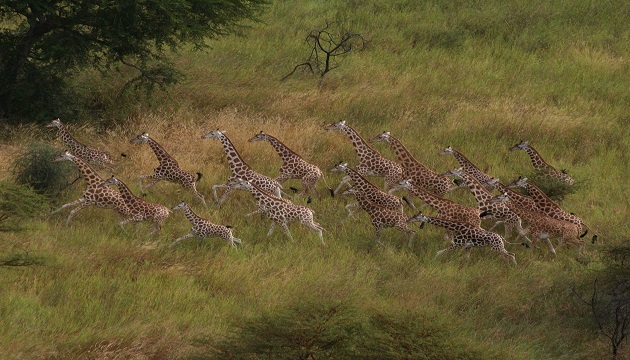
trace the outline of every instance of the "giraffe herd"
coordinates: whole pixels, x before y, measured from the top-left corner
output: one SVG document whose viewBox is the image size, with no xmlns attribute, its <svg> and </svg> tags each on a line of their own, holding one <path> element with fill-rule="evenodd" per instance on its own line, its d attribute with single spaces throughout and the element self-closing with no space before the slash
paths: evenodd
<svg viewBox="0 0 630 360">
<path fill-rule="evenodd" d="M 578 217 L 564 210 L 528 179 L 520 178 L 507 185 L 482 171 L 460 152 L 449 146 L 439 154 L 454 156 L 460 167 L 443 174 L 433 171 L 416 159 L 399 140 L 386 131 L 368 141 L 343 120 L 323 127 L 327 130 L 340 130 L 349 138 L 359 160 L 354 169 L 342 161 L 329 170 L 345 174 L 337 188 L 333 191 L 320 168 L 304 159 L 277 138 L 262 131 L 250 138 L 249 142 L 268 141 L 283 162 L 277 177 L 273 178 L 257 172 L 246 163 L 224 131 L 218 130 L 202 135 L 201 139 L 218 139 L 222 145 L 230 171 L 230 176 L 225 183 L 212 186 L 214 200 L 220 207 L 234 190 L 250 191 L 256 202 L 257 210 L 246 215 L 264 214 L 272 221 L 267 236 L 271 236 L 276 225 L 281 227 L 289 239 L 293 239 L 288 224 L 297 221 L 316 232 L 324 247 L 323 227 L 315 221 L 315 213 L 309 206 L 294 204 L 284 191 L 282 184 L 289 179 L 299 179 L 302 185 L 300 196 L 308 196 L 308 204 L 312 195 L 317 195 L 316 185 L 321 178 L 333 197 L 346 185 L 350 187 L 341 194 L 354 195 L 358 203 L 346 205 L 349 217 L 363 210 L 367 213 L 376 234 L 376 240 L 380 242 L 383 228 L 394 228 L 402 232 L 410 248 L 416 232 L 409 227 L 413 222 L 428 223 L 445 229 L 445 238 L 453 243 L 435 256 L 459 248 L 468 250 L 476 246 L 487 246 L 498 253 L 508 262 L 516 263 L 515 254 L 506 250 L 505 245 L 515 229 L 517 244 L 522 237 L 524 245 L 535 245 L 540 239 L 546 243 L 551 253 L 557 254 L 550 238 L 559 238 L 559 244 L 577 244 L 581 250 L 584 244 L 582 239 L 590 228 Z M 120 226 L 147 220 L 153 221 L 152 234 L 161 230 L 164 222 L 172 211 L 163 205 L 149 202 L 134 194 L 124 182 L 113 175 L 108 179 L 102 178 L 95 169 L 104 168 L 112 171 L 114 162 L 108 153 L 88 147 L 76 140 L 60 120 L 55 118 L 47 127 L 58 128 L 60 137 L 68 149 L 53 161 L 67 160 L 74 163 L 84 178 L 86 187 L 82 197 L 53 211 L 50 215 L 73 206 L 66 220 L 67 225 L 79 210 L 91 205 L 115 210 L 121 217 Z M 138 179 L 141 193 L 162 180 L 178 183 L 196 196 L 202 204 L 206 205 L 205 197 L 197 190 L 196 184 L 202 176 L 199 172 L 196 177 L 179 166 L 177 161 L 155 140 L 145 132 L 129 141 L 134 144 L 148 143 L 160 163 L 151 175 L 141 175 Z M 173 210 L 182 210 L 192 226 L 190 233 L 174 240 L 169 247 L 191 237 L 219 237 L 235 248 L 243 242 L 234 236 L 231 227 L 212 223 L 196 214 L 186 202 L 180 202 Z M 572 185 L 574 181 L 565 171 L 558 171 L 542 159 L 541 155 L 526 142 L 521 142 L 508 150 L 526 150 L 538 174 Z M 411 200 L 393 194 L 402 190 L 419 199 L 437 213 L 434 217 L 419 212 L 412 217 L 404 212 L 405 203 L 412 209 L 417 209 Z M 458 203 L 444 197 L 459 188 L 467 188 L 477 202 L 476 207 Z M 386 158 L 368 143 L 383 142 L 389 143 L 396 156 L 396 161 Z M 367 179 L 372 176 L 384 177 L 383 189 Z M 500 224 L 504 225 L 505 233 L 504 237 L 492 231 Z M 482 228 L 482 219 L 495 220 L 489 229 Z M 515 189 L 523 188 L 527 195 Z M 147 185 L 143 184 L 146 179 L 152 181 Z"/>
</svg>

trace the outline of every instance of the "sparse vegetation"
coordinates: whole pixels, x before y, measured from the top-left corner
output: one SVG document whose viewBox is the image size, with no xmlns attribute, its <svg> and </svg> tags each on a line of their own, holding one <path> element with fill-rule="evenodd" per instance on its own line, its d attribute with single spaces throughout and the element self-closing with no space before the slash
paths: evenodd
<svg viewBox="0 0 630 360">
<path fill-rule="evenodd" d="M 592 285 L 593 271 L 602 269 L 598 250 L 605 245 L 621 245 L 628 240 L 627 165 L 630 161 L 629 105 L 630 5 L 624 1 L 595 2 L 584 0 L 455 2 L 451 1 L 274 1 L 262 20 L 240 38 L 218 38 L 209 53 L 182 51 L 172 58 L 188 77 L 166 93 L 157 93 L 151 104 L 119 100 L 116 89 L 124 79 L 101 80 L 86 72 L 69 79 L 78 87 L 92 91 L 99 114 L 96 125 L 77 128 L 77 138 L 129 156 L 116 162 L 116 175 L 138 194 L 137 175 L 149 173 L 157 165 L 153 153 L 128 144 L 129 139 L 145 130 L 160 140 L 182 167 L 205 173 L 197 188 L 209 199 L 213 185 L 225 182 L 229 173 L 221 145 L 200 139 L 200 135 L 218 128 L 226 130 L 246 162 L 261 173 L 275 176 L 281 163 L 272 147 L 248 144 L 247 139 L 262 130 L 279 138 L 299 154 L 321 167 L 332 186 L 341 176 L 326 171 L 341 160 L 356 165 L 356 155 L 346 139 L 323 131 L 322 125 L 344 119 L 368 139 L 387 130 L 402 141 L 421 163 L 441 173 L 457 166 L 455 160 L 437 154 L 449 144 L 463 152 L 483 170 L 505 182 L 532 171 L 526 157 L 509 153 L 508 148 L 521 139 L 530 140 L 549 162 L 584 183 L 564 198 L 561 207 L 580 216 L 600 237 L 595 245 L 587 243 L 581 254 L 573 247 L 558 247 L 555 259 L 545 249 L 506 244 L 519 263 L 509 268 L 487 249 L 473 249 L 470 258 L 458 251 L 434 260 L 435 252 L 444 248 L 443 231 L 434 227 L 417 228 L 413 249 L 398 243 L 396 230 L 383 232 L 383 244 L 377 245 L 365 213 L 348 220 L 343 206 L 352 199 L 330 197 L 321 184 L 311 204 L 328 246 L 323 250 L 316 235 L 298 225 L 290 226 L 296 241 L 288 241 L 279 230 L 270 238 L 265 237 L 270 224 L 266 217 L 243 217 L 255 207 L 249 194 L 237 192 L 220 208 L 214 203 L 203 208 L 190 193 L 164 181 L 152 188 L 146 199 L 171 207 L 182 201 L 190 202 L 201 217 L 230 226 L 244 245 L 235 251 L 218 239 L 192 241 L 168 250 L 164 246 L 191 229 L 182 214 L 172 213 L 160 234 L 148 237 L 149 223 L 121 231 L 115 211 L 92 208 L 82 210 L 67 227 L 62 216 L 21 220 L 27 231 L 0 233 L 0 260 L 11 260 L 15 254 L 32 254 L 45 261 L 38 266 L 0 266 L 0 316 L 7 320 L 0 337 L 0 348 L 8 359 L 131 358 L 222 358 L 215 352 L 225 339 L 238 339 L 258 323 L 261 329 L 314 324 L 307 316 L 343 304 L 330 333 L 345 353 L 396 359 L 399 354 L 439 354 L 440 345 L 465 359 L 600 359 L 611 354 L 610 339 L 600 335 L 584 305 L 575 301 L 572 284 Z M 318 89 L 316 78 L 293 76 L 290 81 L 278 81 L 303 55 L 303 29 L 317 29 L 325 19 L 343 18 L 370 41 L 370 46 L 327 75 Z M 11 181 L 13 154 L 28 150 L 31 133 L 17 133 L 0 145 L 0 179 Z M 53 199 L 62 202 L 76 199 L 82 187 L 73 186 Z M 463 189 L 447 194 L 449 199 L 470 205 L 471 196 Z M 386 145 L 373 144 L 385 157 L 395 158 Z M 619 348 L 618 359 L 628 359 L 628 344 Z M 303 309 L 298 304 L 322 305 Z M 285 187 L 300 185 L 289 180 Z"/>
</svg>

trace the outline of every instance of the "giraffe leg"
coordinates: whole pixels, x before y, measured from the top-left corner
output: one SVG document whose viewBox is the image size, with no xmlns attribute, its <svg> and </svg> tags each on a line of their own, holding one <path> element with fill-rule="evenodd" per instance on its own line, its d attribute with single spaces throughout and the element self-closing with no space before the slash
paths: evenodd
<svg viewBox="0 0 630 360">
<path fill-rule="evenodd" d="M 294 238 L 292 236 L 287 224 L 285 223 L 281 223 L 280 225 L 284 230 L 286 234 L 292 242 L 293 240 L 294 242 Z"/>
<path fill-rule="evenodd" d="M 545 241 L 550 252 L 554 255 L 556 255 L 556 251 L 553 246 L 549 237 L 549 234 L 547 233 L 542 233 L 539 235 L 540 239 Z"/>
<path fill-rule="evenodd" d="M 249 217 L 256 214 L 260 213 L 264 213 L 266 212 L 261 209 L 258 209 L 254 211 L 249 213 L 245 214 L 245 217 Z"/>
<path fill-rule="evenodd" d="M 228 240 L 228 241 L 232 248 L 236 249 L 237 247 L 236 243 L 237 244 L 242 244 L 242 243 L 241 239 L 231 236 Z"/>
<path fill-rule="evenodd" d="M 179 238 L 178 238 L 172 242 L 172 243 L 168 245 L 169 248 L 174 246 L 175 245 L 179 242 L 181 241 L 195 236 L 195 234 L 191 232 Z"/>
<path fill-rule="evenodd" d="M 139 176 L 139 187 L 140 193 L 144 193 L 144 189 L 145 190 L 151 187 L 161 179 L 156 179 L 155 174 L 152 175 L 143 175 Z M 143 181 L 146 179 L 153 179 L 154 181 L 152 182 L 147 186 L 143 188 Z"/>
<path fill-rule="evenodd" d="M 318 235 L 321 241 L 323 246 L 325 246 L 326 245 L 323 239 L 323 229 L 320 225 L 316 223 L 312 220 L 306 220 L 308 221 L 303 221 L 302 224 L 303 224 L 314 230 Z"/>
<path fill-rule="evenodd" d="M 79 204 L 85 203 L 86 199 L 82 197 L 82 198 L 79 199 L 70 203 L 65 204 L 59 208 L 51 212 L 48 216 L 49 217 L 54 214 L 65 208 Z"/>
<path fill-rule="evenodd" d="M 351 178 L 348 176 L 344 176 L 341 181 L 337 187 L 333 192 L 333 194 L 337 194 L 342 187 L 343 185 L 347 184 L 350 180 Z"/>
<path fill-rule="evenodd" d="M 224 187 L 228 188 L 226 190 L 218 201 L 218 204 L 221 205 L 225 202 L 227 198 L 235 189 L 232 187 L 228 185 L 223 185 L 219 187 Z M 214 189 L 216 187 L 213 187 L 213 191 Z"/>
<path fill-rule="evenodd" d="M 443 254 L 451 251 L 457 248 L 459 246 L 454 244 L 442 250 L 438 251 L 434 257 L 434 259 Z"/>
<path fill-rule="evenodd" d="M 194 182 L 192 183 L 184 183 L 185 188 L 186 188 L 192 191 L 194 195 L 198 197 L 202 202 L 205 206 L 206 204 L 206 202 L 204 196 L 200 193 L 198 191 L 196 187 L 196 183 Z"/>
<path fill-rule="evenodd" d="M 216 202 L 218 203 L 219 201 L 217 193 L 217 190 L 220 188 L 229 188 L 229 185 L 227 184 L 222 184 L 220 185 L 216 185 L 212 186 L 213 196 Z"/>
<path fill-rule="evenodd" d="M 267 234 L 267 237 L 270 237 L 274 231 L 275 229 L 276 224 L 274 220 L 271 224 L 270 228 Z"/>
<path fill-rule="evenodd" d="M 92 203 L 88 202 L 82 202 L 81 204 L 70 212 L 69 215 L 66 220 L 66 225 L 70 225 L 69 224 L 72 219 L 76 214 L 78 211 L 85 207 L 92 205 Z"/>
<path fill-rule="evenodd" d="M 348 213 L 348 217 L 351 217 L 362 210 L 359 203 L 351 203 L 353 204 L 349 204 L 344 207 Z"/>
</svg>

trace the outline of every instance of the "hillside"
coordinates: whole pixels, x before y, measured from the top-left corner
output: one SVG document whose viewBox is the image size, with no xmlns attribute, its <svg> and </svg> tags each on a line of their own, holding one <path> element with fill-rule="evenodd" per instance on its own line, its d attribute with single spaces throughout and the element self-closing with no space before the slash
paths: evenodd
<svg viewBox="0 0 630 360">
<path fill-rule="evenodd" d="M 172 56 L 186 77 L 180 84 L 147 100 L 138 94 L 117 92 L 124 78 L 87 73 L 78 75 L 74 85 L 91 93 L 92 119 L 62 119 L 81 142 L 115 154 L 116 175 L 138 194 L 138 176 L 151 174 L 158 162 L 147 144 L 132 144 L 128 141 L 146 130 L 187 172 L 204 174 L 197 186 L 207 201 L 207 207 L 181 186 L 163 181 L 147 190 L 145 199 L 171 208 L 184 200 L 202 217 L 229 226 L 244 245 L 235 250 L 220 239 L 186 240 L 169 249 L 168 244 L 191 230 L 184 213 L 174 210 L 158 234 L 149 236 L 150 222 L 119 228 L 116 212 L 91 207 L 80 211 L 66 227 L 67 209 L 48 217 L 47 212 L 79 198 L 85 186 L 79 180 L 58 198 L 51 199 L 44 216 L 23 223 L 24 230 L 0 232 L 0 261 L 20 256 L 38 260 L 35 266 L 0 266 L 0 317 L 5 320 L 0 340 L 3 357 L 14 359 L 172 359 L 275 358 L 390 359 L 603 359 L 610 356 L 610 341 L 599 333 L 587 309 L 574 295 L 572 289 L 589 283 L 601 268 L 600 249 L 628 243 L 630 193 L 625 179 L 630 149 L 630 40 L 630 3 L 623 1 L 318 1 L 276 1 L 241 36 L 213 40 L 210 52 L 186 51 Z M 411 225 L 416 234 L 410 249 L 396 229 L 386 229 L 379 245 L 365 211 L 348 218 L 344 206 L 355 201 L 350 195 L 329 196 L 323 182 L 308 205 L 305 197 L 291 194 L 293 202 L 313 208 L 327 245 L 323 248 L 314 232 L 296 222 L 289 225 L 295 241 L 290 241 L 279 227 L 267 238 L 270 222 L 265 216 L 244 217 L 256 208 L 251 194 L 236 190 L 221 207 L 213 201 L 212 186 L 225 183 L 230 173 L 221 142 L 201 135 L 223 129 L 250 167 L 274 178 L 282 162 L 269 143 L 246 141 L 261 130 L 282 140 L 291 149 L 319 167 L 333 188 L 343 176 L 329 170 L 341 160 L 354 167 L 359 161 L 350 141 L 341 131 L 326 131 L 323 126 L 343 120 L 368 140 L 388 130 L 422 163 L 440 174 L 459 166 L 454 157 L 438 154 L 450 145 L 463 153 L 482 170 L 506 183 L 534 173 L 526 153 L 507 149 L 527 139 L 555 169 L 564 169 L 577 180 L 572 191 L 559 204 L 579 216 L 598 233 L 598 243 L 587 242 L 581 254 L 575 246 L 558 246 L 555 258 L 542 243 L 530 249 L 513 243 L 505 246 L 516 255 L 517 265 L 509 265 L 487 248 L 454 251 L 434 259 L 436 252 L 449 246 L 440 227 Z M 300 70 L 280 81 L 311 54 L 304 40 L 311 30 L 323 28 L 329 22 L 332 28 L 360 34 L 367 42 L 363 50 L 350 53 L 323 78 Z M 14 158 L 34 142 L 53 145 L 61 152 L 65 149 L 55 130 L 39 126 L 25 126 L 5 134 L 0 145 L 0 179 L 9 181 Z M 463 188 L 445 196 L 459 204 L 474 205 L 474 198 Z M 372 145 L 389 160 L 397 157 L 384 142 Z M 414 202 L 426 214 L 434 214 L 415 197 Z M 283 188 L 300 187 L 299 181 L 289 179 Z M 383 186 L 382 178 L 370 177 L 377 186 Z M 624 347 L 617 358 L 630 358 Z"/>
</svg>

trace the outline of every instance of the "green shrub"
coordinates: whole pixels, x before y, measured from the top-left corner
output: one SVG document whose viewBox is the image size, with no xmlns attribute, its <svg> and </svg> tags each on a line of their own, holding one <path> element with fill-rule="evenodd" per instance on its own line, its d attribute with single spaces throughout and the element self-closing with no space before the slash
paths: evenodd
<svg viewBox="0 0 630 360">
<path fill-rule="evenodd" d="M 17 158 L 13 165 L 14 176 L 16 183 L 29 186 L 37 193 L 51 197 L 57 197 L 65 189 L 69 186 L 69 182 L 76 173 L 76 170 L 67 161 L 59 162 L 51 161 L 62 152 L 47 144 L 37 143 L 32 143 L 22 155 Z"/>
<path fill-rule="evenodd" d="M 48 201 L 47 197 L 37 193 L 30 187 L 13 183 L 8 181 L 0 181 L 0 231 L 16 230 L 21 228 L 24 219 L 34 218 L 42 215 L 48 207 Z"/>
</svg>

